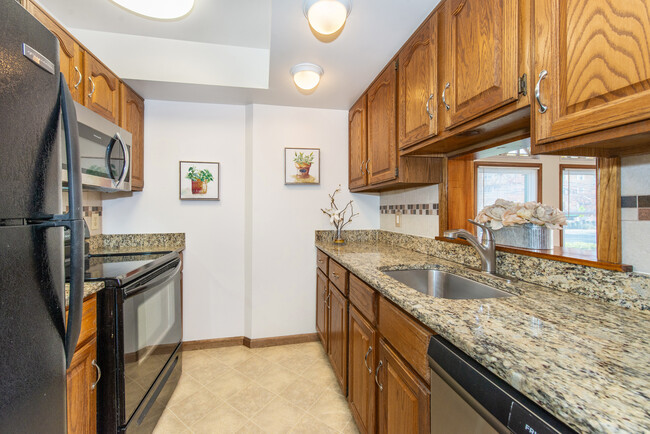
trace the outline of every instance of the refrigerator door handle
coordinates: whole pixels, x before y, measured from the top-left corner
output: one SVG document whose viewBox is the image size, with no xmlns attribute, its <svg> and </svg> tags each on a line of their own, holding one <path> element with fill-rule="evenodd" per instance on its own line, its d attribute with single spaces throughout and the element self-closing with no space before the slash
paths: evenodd
<svg viewBox="0 0 650 434">
<path fill-rule="evenodd" d="M 68 186 L 69 208 L 66 221 L 59 222 L 70 228 L 70 290 L 68 316 L 65 338 L 66 367 L 70 366 L 79 336 L 81 327 L 84 286 L 84 223 L 82 211 L 82 199 L 81 168 L 77 120 L 73 100 L 64 77 L 61 72 L 59 94 L 65 139 L 68 170 Z"/>
</svg>

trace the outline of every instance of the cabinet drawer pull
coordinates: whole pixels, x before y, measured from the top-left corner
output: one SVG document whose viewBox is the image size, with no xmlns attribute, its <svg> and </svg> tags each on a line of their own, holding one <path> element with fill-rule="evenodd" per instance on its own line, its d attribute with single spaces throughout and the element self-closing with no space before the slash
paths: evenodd
<svg viewBox="0 0 650 434">
<path fill-rule="evenodd" d="M 95 359 L 90 363 L 96 368 L 97 372 L 97 375 L 96 380 L 91 386 L 91 390 L 94 390 L 96 387 L 101 378 L 101 370 Z"/>
<path fill-rule="evenodd" d="M 93 95 L 95 91 L 95 84 L 91 77 L 88 77 L 89 80 L 92 86 L 92 88 L 89 94 L 88 93 L 88 97 L 92 98 Z"/>
<path fill-rule="evenodd" d="M 541 81 L 546 77 L 548 73 L 547 70 L 542 70 L 539 75 L 538 80 L 535 87 L 535 97 L 539 106 L 539 112 L 543 114 L 547 111 L 548 107 L 541 102 L 541 93 L 540 89 Z"/>
<path fill-rule="evenodd" d="M 447 82 L 443 90 L 442 95 L 442 101 L 447 111 L 450 110 L 450 106 L 451 105 L 447 104 L 446 97 L 446 90 L 450 87 L 450 83 L 448 82 Z"/>
<path fill-rule="evenodd" d="M 322 259 L 318 259 L 319 264 L 320 263 L 323 263 L 323 260 Z"/>
<path fill-rule="evenodd" d="M 383 391 L 383 385 L 379 383 L 378 376 L 379 371 L 383 364 L 382 361 L 379 361 L 379 363 L 376 369 L 375 374 L 375 382 L 379 388 L 380 391 Z"/>
<path fill-rule="evenodd" d="M 368 365 L 367 363 L 367 359 L 369 355 L 372 351 L 373 350 L 372 346 L 369 346 L 369 348 L 364 358 L 364 363 L 366 367 L 367 368 L 370 375 L 372 374 L 372 370 L 371 369 Z"/>
<path fill-rule="evenodd" d="M 433 117 L 433 115 L 430 111 L 429 105 L 431 100 L 434 96 L 433 94 L 430 94 L 429 98 L 427 99 L 426 106 L 426 113 L 428 114 L 430 121 Z"/>
<path fill-rule="evenodd" d="M 74 89 L 77 89 L 81 82 L 83 77 L 79 69 L 75 65 L 74 69 L 78 75 L 78 79 L 76 83 L 74 85 Z"/>
<path fill-rule="evenodd" d="M 332 272 L 333 276 L 337 279 L 340 277 L 336 272 Z"/>
</svg>

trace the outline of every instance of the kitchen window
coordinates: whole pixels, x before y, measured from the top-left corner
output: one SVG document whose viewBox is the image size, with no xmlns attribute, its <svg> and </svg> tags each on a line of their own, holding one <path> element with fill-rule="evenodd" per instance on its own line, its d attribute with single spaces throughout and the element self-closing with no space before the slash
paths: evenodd
<svg viewBox="0 0 650 434">
<path fill-rule="evenodd" d="M 539 201 L 541 197 L 542 175 L 541 170 L 543 165 L 530 163 L 500 163 L 476 162 L 476 197 L 477 211 L 492 204 L 498 199 L 503 199 L 518 202 Z"/>
<path fill-rule="evenodd" d="M 561 234 L 561 243 L 562 247 L 596 251 L 596 218 L 597 196 L 596 167 L 585 165 L 560 165 L 561 197 L 562 209 L 567 218 L 567 224 Z"/>
</svg>

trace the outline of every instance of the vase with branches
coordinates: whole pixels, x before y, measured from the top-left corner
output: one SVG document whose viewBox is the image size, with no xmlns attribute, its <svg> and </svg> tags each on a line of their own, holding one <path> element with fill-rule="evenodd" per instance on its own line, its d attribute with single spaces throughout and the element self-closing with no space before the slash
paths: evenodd
<svg viewBox="0 0 650 434">
<path fill-rule="evenodd" d="M 339 209 L 335 201 L 335 195 L 341 191 L 341 185 L 331 194 L 329 194 L 330 202 L 330 207 L 326 209 L 321 209 L 322 212 L 330 217 L 330 223 L 334 225 L 336 229 L 336 237 L 334 241 L 335 244 L 344 244 L 345 242 L 342 237 L 341 232 L 343 228 L 351 222 L 353 218 L 359 214 L 354 212 L 353 205 L 353 200 L 349 201 L 343 209 Z M 350 216 L 346 217 L 349 208 Z"/>
</svg>

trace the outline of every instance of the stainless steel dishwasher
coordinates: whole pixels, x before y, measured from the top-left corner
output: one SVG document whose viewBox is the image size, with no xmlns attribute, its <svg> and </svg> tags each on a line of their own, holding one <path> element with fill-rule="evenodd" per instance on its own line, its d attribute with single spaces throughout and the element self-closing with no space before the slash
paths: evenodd
<svg viewBox="0 0 650 434">
<path fill-rule="evenodd" d="M 575 432 L 529 399 L 462 352 L 440 336 L 433 336 L 430 341 L 428 352 L 429 364 L 431 368 L 431 434 L 477 434 L 500 433 L 530 434 L 571 433 Z"/>
</svg>

